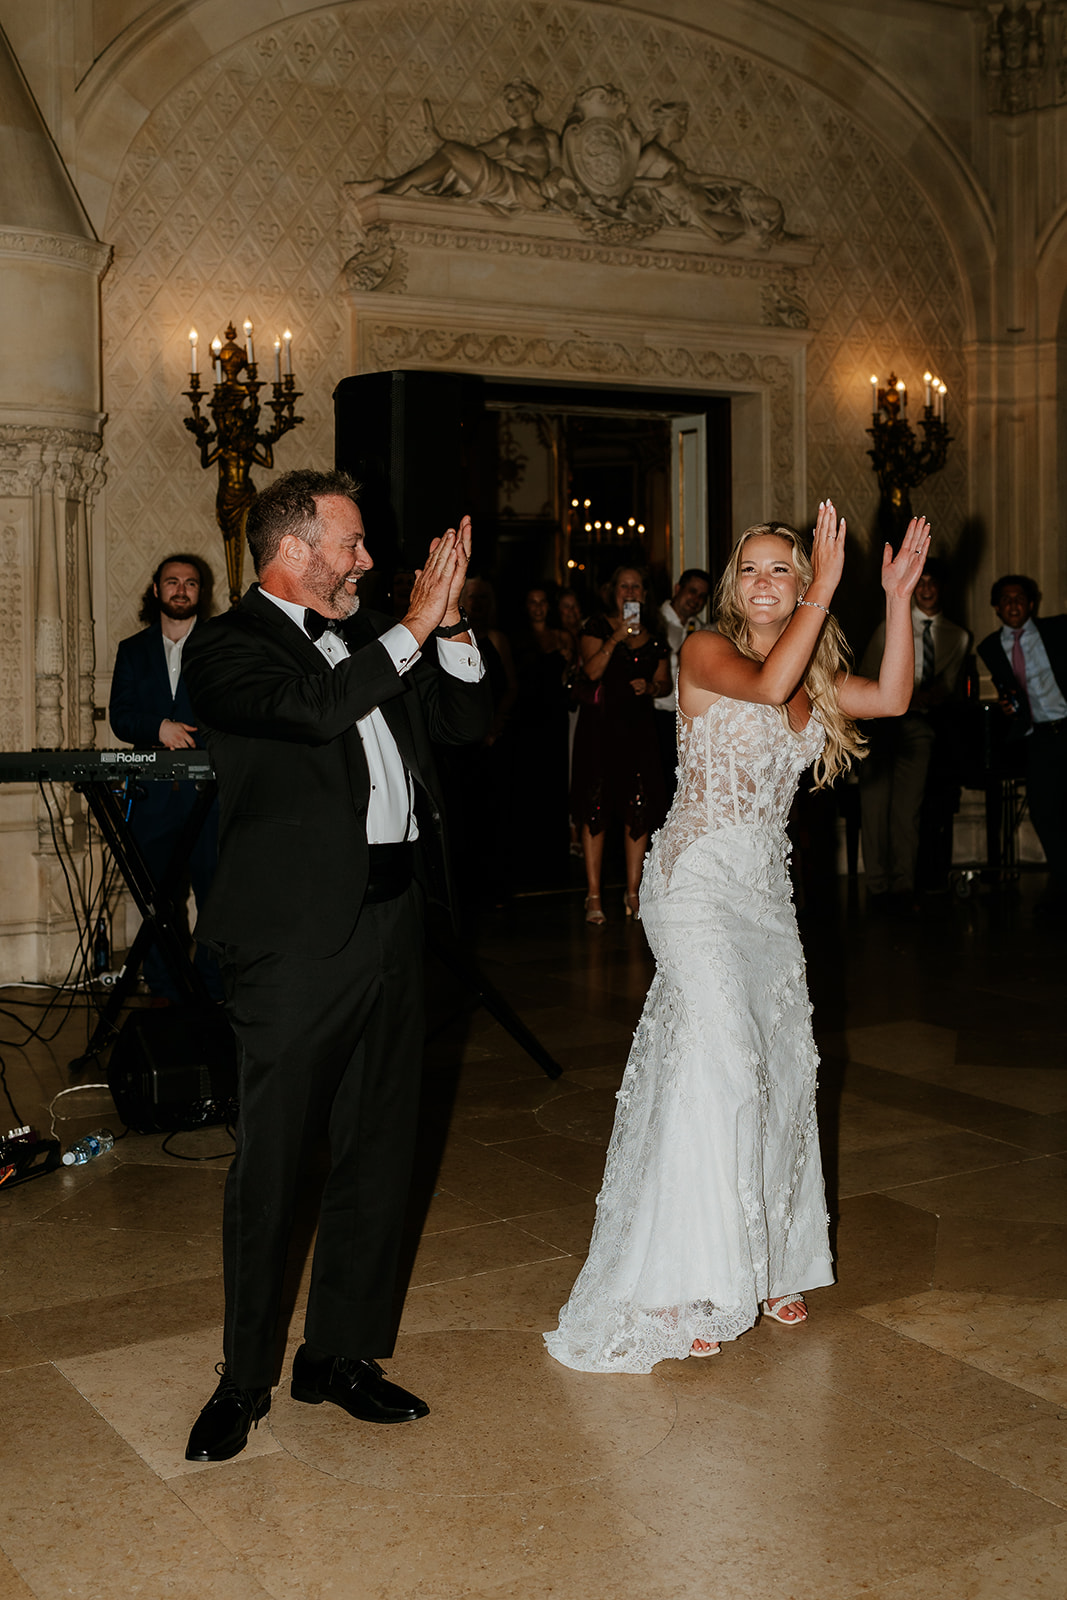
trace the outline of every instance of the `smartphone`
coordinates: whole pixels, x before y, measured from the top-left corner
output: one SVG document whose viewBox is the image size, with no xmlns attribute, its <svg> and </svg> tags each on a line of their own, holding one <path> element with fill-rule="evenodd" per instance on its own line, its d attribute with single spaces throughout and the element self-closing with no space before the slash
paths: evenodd
<svg viewBox="0 0 1067 1600">
<path fill-rule="evenodd" d="M 641 611 L 641 607 L 639 601 L 625 601 L 622 609 L 624 622 L 628 625 L 640 625 Z"/>
</svg>

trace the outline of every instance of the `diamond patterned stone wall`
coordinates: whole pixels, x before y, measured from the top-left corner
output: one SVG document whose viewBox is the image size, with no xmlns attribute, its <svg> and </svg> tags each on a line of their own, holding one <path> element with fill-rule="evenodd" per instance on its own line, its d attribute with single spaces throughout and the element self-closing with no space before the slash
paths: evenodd
<svg viewBox="0 0 1067 1600">
<path fill-rule="evenodd" d="M 818 90 L 691 29 L 593 5 L 526 0 L 369 0 L 322 9 L 266 29 L 210 60 L 159 105 L 138 133 L 119 171 L 106 226 L 115 261 L 103 285 L 106 439 L 111 465 L 106 509 L 111 644 L 133 629 L 146 575 L 167 550 L 192 547 L 223 573 L 221 542 L 213 520 L 214 473 L 202 471 L 183 424 L 190 326 L 198 327 L 202 352 L 229 319 L 254 321 L 263 373 L 274 333 L 291 326 L 305 425 L 278 446 L 277 467 L 332 463 L 332 390 L 351 367 L 342 268 L 355 243 L 341 185 L 354 177 L 402 172 L 429 152 L 420 103 L 429 98 L 439 125 L 453 136 L 478 143 L 502 127 L 501 88 L 513 77 L 529 78 L 543 91 L 542 117 L 559 128 L 582 84 L 613 81 L 629 95 L 634 119 L 645 128 L 652 99 L 687 100 L 692 111 L 682 155 L 693 170 L 747 177 L 784 201 L 788 230 L 817 237 L 822 247 L 814 266 L 797 274 L 814 336 L 808 355 L 807 429 L 810 499 L 832 494 L 858 532 L 873 524 L 877 493 L 866 452 L 871 372 L 884 379 L 891 365 L 914 386 L 929 362 L 949 385 L 952 418 L 961 419 L 964 394 L 961 291 L 943 228 L 912 177 L 875 138 Z M 965 517 L 965 441 L 957 438 L 948 466 L 919 496 L 949 548 Z M 716 320 L 712 283 L 707 317 Z"/>
</svg>

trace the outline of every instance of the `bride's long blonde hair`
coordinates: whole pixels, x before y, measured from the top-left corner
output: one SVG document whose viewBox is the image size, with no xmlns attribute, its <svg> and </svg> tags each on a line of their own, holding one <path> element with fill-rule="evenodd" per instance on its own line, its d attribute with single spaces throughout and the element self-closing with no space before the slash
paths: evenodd
<svg viewBox="0 0 1067 1600">
<path fill-rule="evenodd" d="M 866 756 L 866 742 L 855 722 L 841 711 L 838 699 L 837 676 L 840 671 L 850 672 L 851 658 L 842 630 L 834 617 L 827 615 L 803 682 L 813 709 L 826 732 L 826 743 L 814 767 L 815 787 L 825 787 L 850 768 L 853 760 Z M 748 618 L 741 594 L 740 569 L 744 547 L 751 538 L 772 535 L 790 544 L 802 595 L 813 580 L 813 567 L 799 533 L 787 524 L 775 521 L 749 527 L 739 536 L 716 591 L 716 622 L 720 633 L 734 644 L 741 654 L 751 659 L 762 659 L 748 640 Z M 782 705 L 779 712 L 788 727 L 788 708 Z"/>
</svg>

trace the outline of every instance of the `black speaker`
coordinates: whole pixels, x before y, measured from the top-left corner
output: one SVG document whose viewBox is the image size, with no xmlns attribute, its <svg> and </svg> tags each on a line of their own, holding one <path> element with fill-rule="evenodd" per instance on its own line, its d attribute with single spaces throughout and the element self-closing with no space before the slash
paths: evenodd
<svg viewBox="0 0 1067 1600">
<path fill-rule="evenodd" d="M 108 1082 L 119 1115 L 128 1127 L 142 1133 L 171 1132 L 233 1121 L 237 1111 L 236 1041 L 219 1006 L 135 1010 L 129 1014 L 113 1047 L 108 1068 Z"/>
<path fill-rule="evenodd" d="M 422 567 L 430 541 L 466 512 L 479 513 L 472 483 L 476 425 L 482 414 L 482 380 L 476 376 L 441 371 L 397 370 L 352 376 L 341 381 L 335 391 L 335 466 L 352 474 L 364 487 L 360 498 L 369 548 L 376 562 L 390 572 L 399 566 Z"/>
</svg>

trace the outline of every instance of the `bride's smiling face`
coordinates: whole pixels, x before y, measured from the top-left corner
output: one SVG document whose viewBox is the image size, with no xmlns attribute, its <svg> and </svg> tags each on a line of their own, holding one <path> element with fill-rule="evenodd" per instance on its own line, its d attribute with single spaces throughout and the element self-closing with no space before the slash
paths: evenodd
<svg viewBox="0 0 1067 1600">
<path fill-rule="evenodd" d="M 761 627 L 772 625 L 782 628 L 793 613 L 801 592 L 800 580 L 795 566 L 793 547 L 788 541 L 776 535 L 758 535 L 745 542 L 739 567 L 738 580 L 740 595 L 750 626 Z"/>
</svg>

